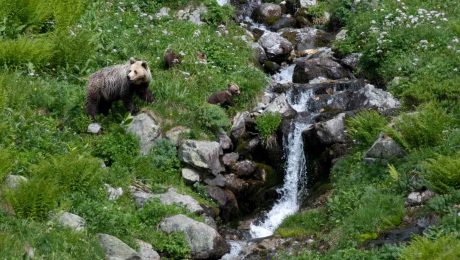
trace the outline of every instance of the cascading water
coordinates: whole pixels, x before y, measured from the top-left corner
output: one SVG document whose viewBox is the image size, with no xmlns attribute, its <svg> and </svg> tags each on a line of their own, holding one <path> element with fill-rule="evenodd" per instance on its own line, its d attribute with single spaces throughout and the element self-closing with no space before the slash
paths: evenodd
<svg viewBox="0 0 460 260">
<path fill-rule="evenodd" d="M 304 189 L 303 185 L 306 178 L 306 159 L 303 147 L 302 132 L 311 125 L 311 121 L 310 117 L 306 118 L 299 115 L 291 124 L 290 132 L 285 140 L 286 154 L 286 167 L 283 187 L 277 191 L 281 197 L 267 214 L 261 224 L 251 224 L 251 228 L 250 233 L 253 238 L 259 238 L 272 235 L 274 231 L 286 217 L 293 214 L 299 210 L 299 197 Z M 291 97 L 290 101 L 292 108 L 298 112 L 303 112 L 305 111 L 312 96 L 312 91 L 304 91 L 297 99 Z"/>
</svg>

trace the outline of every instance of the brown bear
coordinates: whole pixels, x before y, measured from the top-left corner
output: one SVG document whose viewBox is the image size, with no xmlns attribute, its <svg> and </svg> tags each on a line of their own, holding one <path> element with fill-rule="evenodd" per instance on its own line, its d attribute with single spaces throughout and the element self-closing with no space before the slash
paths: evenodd
<svg viewBox="0 0 460 260">
<path fill-rule="evenodd" d="M 209 97 L 208 99 L 208 103 L 213 104 L 217 104 L 223 107 L 227 107 L 233 105 L 233 96 L 236 95 L 240 95 L 240 93 L 239 86 L 231 82 L 228 86 L 227 90 L 220 91 L 216 92 Z"/>
<path fill-rule="evenodd" d="M 125 108 L 131 113 L 136 113 L 138 109 L 134 106 L 133 99 L 133 95 L 135 94 L 145 101 L 149 103 L 153 102 L 154 98 L 148 87 L 152 77 L 148 66 L 145 61 L 138 60 L 131 58 L 127 63 L 104 68 L 96 72 L 90 76 L 88 84 L 86 102 L 86 112 L 94 119 L 97 114 L 101 113 L 107 115 L 114 101 L 122 100 Z"/>
<path fill-rule="evenodd" d="M 165 50 L 163 58 L 164 62 L 164 66 L 166 70 L 167 69 L 171 68 L 176 65 L 181 63 L 181 55 L 175 53 L 172 49 L 169 48 Z"/>
</svg>

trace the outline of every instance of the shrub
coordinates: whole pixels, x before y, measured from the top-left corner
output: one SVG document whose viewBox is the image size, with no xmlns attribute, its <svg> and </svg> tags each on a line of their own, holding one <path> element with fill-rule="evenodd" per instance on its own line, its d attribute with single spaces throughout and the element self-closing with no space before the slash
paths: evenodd
<svg viewBox="0 0 460 260">
<path fill-rule="evenodd" d="M 386 118 L 381 115 L 376 111 L 362 111 L 346 121 L 347 128 L 349 137 L 353 140 L 353 142 L 359 146 L 364 147 L 368 147 L 373 144 L 379 134 L 387 123 Z"/>
<path fill-rule="evenodd" d="M 135 136 L 128 134 L 123 133 L 121 129 L 112 129 L 115 131 L 104 135 L 97 139 L 93 152 L 93 155 L 102 159 L 109 166 L 115 162 L 123 162 L 126 166 L 131 166 L 133 161 L 139 154 L 139 141 Z"/>
<path fill-rule="evenodd" d="M 281 115 L 278 113 L 265 113 L 260 116 L 256 118 L 256 128 L 264 139 L 265 140 L 266 140 L 277 131 L 281 123 L 282 119 Z"/>
<path fill-rule="evenodd" d="M 437 158 L 428 160 L 425 164 L 425 172 L 423 176 L 428 182 L 431 189 L 437 192 L 442 193 L 446 193 L 456 189 L 460 189 L 460 152 L 452 156 L 443 156 L 441 155 Z"/>
<path fill-rule="evenodd" d="M 440 260 L 443 259 L 460 259 L 460 241 L 452 236 L 445 236 L 433 241 L 424 237 L 417 237 L 412 240 L 411 244 L 402 250 L 401 255 L 401 259 L 406 260 L 421 259 L 419 260 L 426 259 Z"/>
<path fill-rule="evenodd" d="M 433 104 L 429 104 L 422 107 L 414 113 L 402 115 L 402 116 L 396 123 L 396 128 L 400 133 L 402 137 L 409 147 L 410 148 L 431 147 L 440 144 L 444 136 L 444 130 L 447 130 L 449 126 L 451 126 L 453 121 L 451 116 L 446 113 L 443 109 Z"/>
<path fill-rule="evenodd" d="M 326 222 L 326 218 L 325 213 L 317 209 L 313 209 L 290 216 L 286 218 L 283 222 L 278 228 L 276 232 L 283 237 L 295 237 L 299 238 L 304 237 L 316 235 L 319 232 L 324 231 Z"/>
<path fill-rule="evenodd" d="M 219 106 L 210 104 L 207 104 L 200 106 L 197 112 L 198 119 L 203 128 L 210 130 L 215 131 L 219 130 L 221 128 L 225 129 L 230 127 L 230 123 L 224 109 Z"/>
</svg>

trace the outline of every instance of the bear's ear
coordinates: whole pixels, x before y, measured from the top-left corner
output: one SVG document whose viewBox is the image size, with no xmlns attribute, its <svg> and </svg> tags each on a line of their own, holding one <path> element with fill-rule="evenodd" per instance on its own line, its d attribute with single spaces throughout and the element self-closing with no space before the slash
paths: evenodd
<svg viewBox="0 0 460 260">
<path fill-rule="evenodd" d="M 147 68 L 147 64 L 144 60 L 141 64 L 146 70 Z"/>
<path fill-rule="evenodd" d="M 133 57 L 132 57 L 129 59 L 130 63 L 131 64 L 132 64 L 136 62 L 136 59 Z"/>
</svg>

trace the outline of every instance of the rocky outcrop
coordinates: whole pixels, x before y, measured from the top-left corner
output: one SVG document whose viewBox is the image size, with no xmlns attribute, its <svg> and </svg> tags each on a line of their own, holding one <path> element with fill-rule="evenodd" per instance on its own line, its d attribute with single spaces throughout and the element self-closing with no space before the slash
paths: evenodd
<svg viewBox="0 0 460 260">
<path fill-rule="evenodd" d="M 140 113 L 134 117 L 132 122 L 127 128 L 127 132 L 133 134 L 138 137 L 140 143 L 141 151 L 140 151 L 142 155 L 147 155 L 150 151 L 153 146 L 156 139 L 160 137 L 161 133 L 160 125 L 158 121 L 153 118 L 149 113 Z"/>
<path fill-rule="evenodd" d="M 164 219 L 159 225 L 160 230 L 168 233 L 175 232 L 184 232 L 187 241 L 191 249 L 192 257 L 198 259 L 208 259 L 210 258 L 215 259 L 220 257 L 229 251 L 229 245 L 215 229 L 203 223 L 194 220 L 184 215 L 177 215 L 175 216 Z"/>
<path fill-rule="evenodd" d="M 141 258 L 137 252 L 119 239 L 113 236 L 106 234 L 98 234 L 99 243 L 105 254 L 105 259 L 112 260 L 141 260 Z"/>
<path fill-rule="evenodd" d="M 212 174 L 216 175 L 224 170 L 220 162 L 219 158 L 223 153 L 219 143 L 210 141 L 185 140 L 182 144 L 179 149 L 179 157 L 181 161 L 195 167 L 204 169 L 209 170 Z"/>
</svg>

